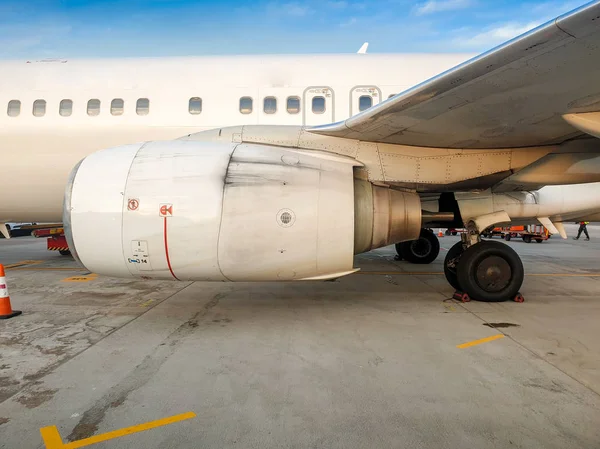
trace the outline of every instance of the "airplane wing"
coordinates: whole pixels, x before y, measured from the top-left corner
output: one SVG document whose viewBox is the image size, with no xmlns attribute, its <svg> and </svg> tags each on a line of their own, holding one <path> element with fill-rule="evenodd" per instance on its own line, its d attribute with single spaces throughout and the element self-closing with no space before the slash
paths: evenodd
<svg viewBox="0 0 600 449">
<path fill-rule="evenodd" d="M 364 141 L 444 148 L 508 148 L 556 144 L 580 135 L 579 131 L 563 119 L 564 114 L 600 111 L 600 1 L 594 1 L 541 26 L 496 48 L 342 122 L 311 128 L 309 132 L 338 137 L 357 139 Z"/>
</svg>

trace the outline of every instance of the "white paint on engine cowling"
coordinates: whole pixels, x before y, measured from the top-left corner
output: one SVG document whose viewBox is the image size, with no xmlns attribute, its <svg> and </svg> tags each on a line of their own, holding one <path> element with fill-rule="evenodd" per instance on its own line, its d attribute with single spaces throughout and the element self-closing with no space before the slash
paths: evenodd
<svg viewBox="0 0 600 449">
<path fill-rule="evenodd" d="M 149 143 L 100 151 L 86 158 L 75 171 L 71 190 L 66 192 L 69 204 L 65 211 L 65 221 L 70 223 L 68 233 L 80 260 L 90 271 L 110 276 L 164 279 L 223 281 L 288 280 L 335 277 L 352 272 L 354 219 L 353 168 L 357 163 L 352 159 L 326 153 L 248 144 L 182 141 Z M 166 218 L 160 215 L 161 205 L 169 205 L 172 213 Z"/>
<path fill-rule="evenodd" d="M 86 157 L 74 170 L 67 188 L 63 218 L 70 248 L 76 257 L 91 271 L 111 276 L 122 277 L 128 273 L 127 262 L 123 259 L 122 236 L 122 222 L 125 186 L 130 167 L 138 151 L 144 145 L 140 143 L 105 150 Z"/>
</svg>

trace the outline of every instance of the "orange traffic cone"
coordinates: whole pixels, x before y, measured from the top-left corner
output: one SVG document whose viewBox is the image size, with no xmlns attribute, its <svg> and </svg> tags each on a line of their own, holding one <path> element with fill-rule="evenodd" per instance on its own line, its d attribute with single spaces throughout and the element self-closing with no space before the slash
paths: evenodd
<svg viewBox="0 0 600 449">
<path fill-rule="evenodd" d="M 0 319 L 8 319 L 21 314 L 21 311 L 12 310 L 6 282 L 4 266 L 0 263 Z"/>
<path fill-rule="evenodd" d="M 444 237 L 444 234 L 442 230 L 440 228 L 439 234 L 438 232 L 438 237 Z"/>
</svg>

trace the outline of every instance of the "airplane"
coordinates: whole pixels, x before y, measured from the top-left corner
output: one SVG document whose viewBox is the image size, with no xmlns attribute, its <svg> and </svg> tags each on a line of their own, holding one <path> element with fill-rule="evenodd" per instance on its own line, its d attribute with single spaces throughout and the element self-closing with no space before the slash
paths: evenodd
<svg viewBox="0 0 600 449">
<path fill-rule="evenodd" d="M 468 231 L 446 256 L 443 267 L 449 284 L 479 301 L 504 301 L 516 296 L 525 277 L 522 262 L 511 246 L 481 239 L 481 233 L 492 225 L 538 222 L 565 238 L 564 221 L 600 219 L 600 92 L 596 86 L 600 70 L 600 2 L 596 0 L 464 63 L 465 55 L 377 55 L 373 54 L 68 61 L 64 60 L 1 63 L 0 104 L 7 104 L 6 116 L 0 116 L 0 130 L 6 191 L 0 203 L 0 218 L 8 221 L 63 221 L 72 255 L 92 272 L 117 277 L 210 281 L 278 281 L 334 279 L 354 272 L 353 255 L 391 244 L 410 241 L 408 257 L 417 263 L 432 257 L 437 241 L 428 226 L 466 227 Z"/>
</svg>

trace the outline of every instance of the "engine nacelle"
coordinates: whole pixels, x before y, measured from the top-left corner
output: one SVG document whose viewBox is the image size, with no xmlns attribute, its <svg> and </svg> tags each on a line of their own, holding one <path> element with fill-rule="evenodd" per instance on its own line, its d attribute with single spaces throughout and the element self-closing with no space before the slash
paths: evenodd
<svg viewBox="0 0 600 449">
<path fill-rule="evenodd" d="M 97 152 L 84 159 L 72 172 L 65 196 L 64 222 L 70 250 L 89 271 L 111 276 L 162 279 L 229 281 L 297 280 L 334 278 L 353 272 L 353 254 L 418 236 L 421 224 L 420 201 L 417 194 L 399 192 L 354 179 L 354 167 L 360 164 L 355 160 L 333 154 L 261 145 L 177 140 L 124 146 Z"/>
</svg>

